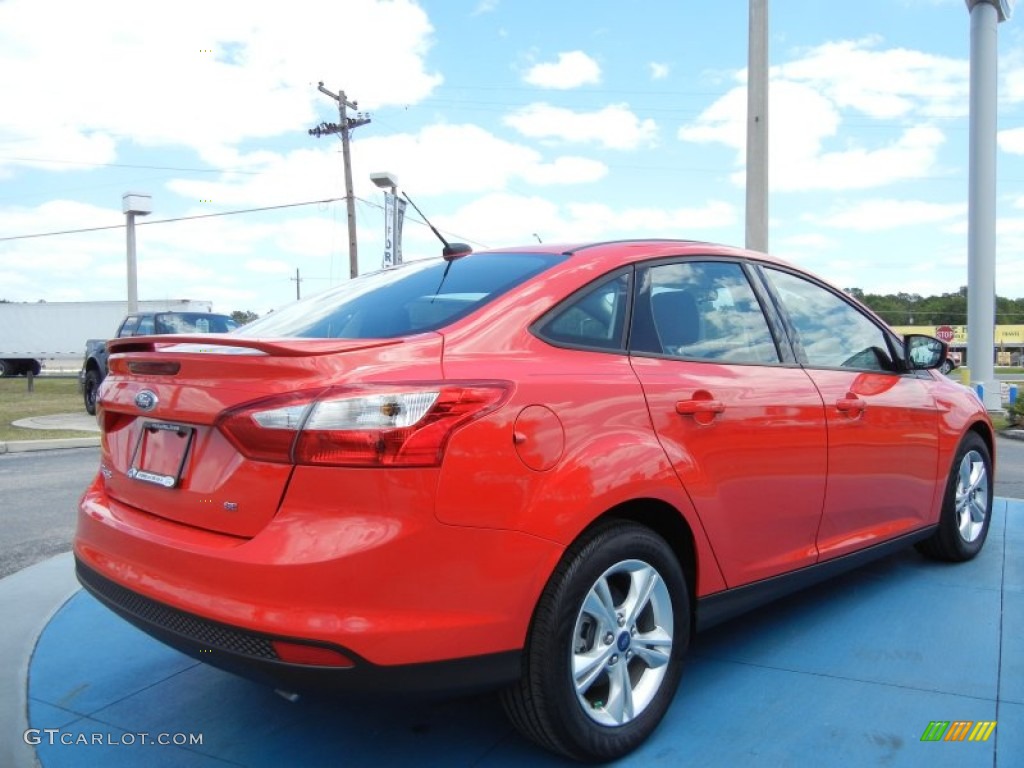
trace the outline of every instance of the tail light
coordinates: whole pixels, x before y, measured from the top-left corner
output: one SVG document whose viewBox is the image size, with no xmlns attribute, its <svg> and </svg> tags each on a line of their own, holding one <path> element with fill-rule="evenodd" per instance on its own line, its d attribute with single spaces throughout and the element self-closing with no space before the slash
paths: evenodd
<svg viewBox="0 0 1024 768">
<path fill-rule="evenodd" d="M 243 455 L 256 460 L 313 465 L 344 466 L 435 466 L 440 463 L 449 437 L 459 427 L 493 410 L 503 402 L 508 391 L 507 385 L 500 382 L 446 382 L 352 387 L 346 386 L 281 396 L 245 404 L 225 412 L 218 420 L 218 427 Z"/>
</svg>

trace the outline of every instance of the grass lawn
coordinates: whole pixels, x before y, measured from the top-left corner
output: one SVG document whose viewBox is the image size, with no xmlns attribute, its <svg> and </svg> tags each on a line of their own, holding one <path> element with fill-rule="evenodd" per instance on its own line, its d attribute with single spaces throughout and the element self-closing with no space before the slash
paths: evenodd
<svg viewBox="0 0 1024 768">
<path fill-rule="evenodd" d="M 51 438 L 88 437 L 95 435 L 82 431 L 25 429 L 12 426 L 13 421 L 27 417 L 85 411 L 82 397 L 77 390 L 76 378 L 57 378 L 35 377 L 33 392 L 27 392 L 27 379 L 23 377 L 0 378 L 0 441 L 47 439 Z"/>
</svg>

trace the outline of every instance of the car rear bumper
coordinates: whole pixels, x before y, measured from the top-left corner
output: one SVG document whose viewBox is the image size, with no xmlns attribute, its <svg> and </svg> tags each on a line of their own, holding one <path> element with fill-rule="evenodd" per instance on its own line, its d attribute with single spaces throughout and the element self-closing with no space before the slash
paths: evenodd
<svg viewBox="0 0 1024 768">
<path fill-rule="evenodd" d="M 432 505 L 422 505 L 416 476 L 410 471 L 387 483 L 377 480 L 381 494 L 353 490 L 367 485 L 369 477 L 335 476 L 342 491 L 337 500 L 324 498 L 323 476 L 303 491 L 307 478 L 297 473 L 274 520 L 253 538 L 235 537 L 173 522 L 123 504 L 107 495 L 101 474 L 81 499 L 74 549 L 83 583 L 99 599 L 149 633 L 203 661 L 282 684 L 326 675 L 345 679 L 345 687 L 357 688 L 374 678 L 395 679 L 398 687 L 434 676 L 447 690 L 479 686 L 483 681 L 505 682 L 524 643 L 535 604 L 564 549 L 555 542 L 513 531 L 446 525 L 435 518 Z M 264 650 L 251 652 L 253 638 L 280 639 L 336 650 L 353 661 L 353 667 L 306 674 Z M 414 669 L 442 662 L 466 669 L 451 680 Z M 413 688 L 433 688 L 425 682 Z"/>
<path fill-rule="evenodd" d="M 277 637 L 223 624 L 174 608 L 131 591 L 106 578 L 76 558 L 76 574 L 83 587 L 106 606 L 138 628 L 169 646 L 198 660 L 250 679 L 292 691 L 345 691 L 391 693 L 465 693 L 509 684 L 520 676 L 521 652 L 511 651 L 430 663 L 383 666 L 370 663 L 347 648 L 318 643 L 316 647 L 333 649 L 352 662 L 352 666 L 340 667 L 292 663 L 281 659 L 274 646 L 276 640 L 305 644 L 304 639 Z"/>
</svg>

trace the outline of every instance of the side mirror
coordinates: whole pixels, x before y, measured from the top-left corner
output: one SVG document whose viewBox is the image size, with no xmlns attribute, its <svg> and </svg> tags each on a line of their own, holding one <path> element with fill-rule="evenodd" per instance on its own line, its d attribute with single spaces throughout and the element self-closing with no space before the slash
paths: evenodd
<svg viewBox="0 0 1024 768">
<path fill-rule="evenodd" d="M 947 359 L 948 351 L 948 345 L 936 338 L 918 334 L 909 334 L 904 337 L 904 359 L 909 370 L 924 370 L 940 368 Z"/>
</svg>

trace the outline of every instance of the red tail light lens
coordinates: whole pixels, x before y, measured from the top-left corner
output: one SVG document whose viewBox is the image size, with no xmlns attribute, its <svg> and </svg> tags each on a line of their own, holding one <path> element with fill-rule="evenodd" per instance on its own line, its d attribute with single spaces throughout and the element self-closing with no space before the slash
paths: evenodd
<svg viewBox="0 0 1024 768">
<path fill-rule="evenodd" d="M 494 409 L 505 400 L 508 385 L 498 382 L 461 382 L 343 387 L 310 393 L 299 393 L 250 403 L 224 413 L 218 423 L 220 429 L 245 456 L 259 460 L 333 466 L 434 466 L 440 463 L 447 441 L 454 430 Z"/>
</svg>

